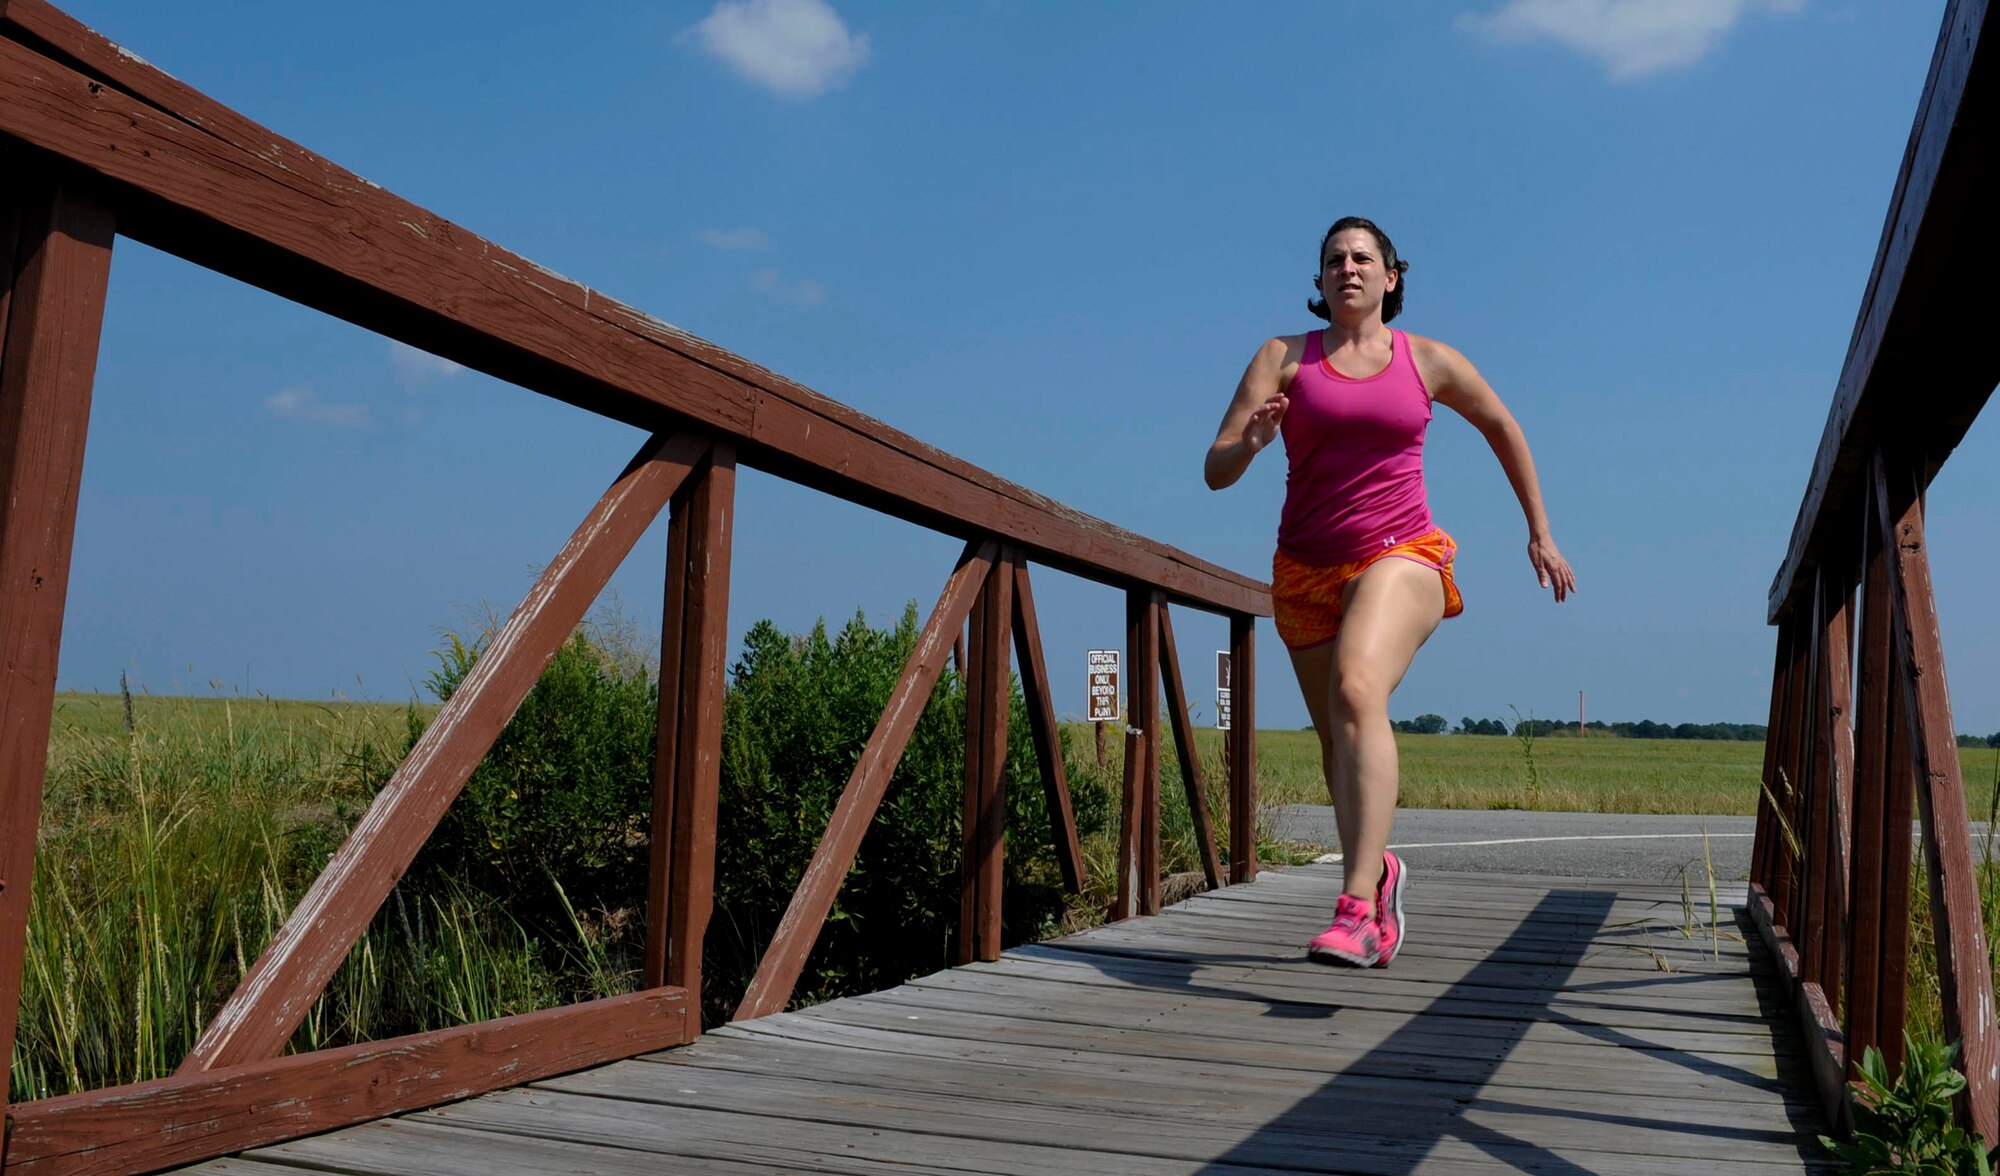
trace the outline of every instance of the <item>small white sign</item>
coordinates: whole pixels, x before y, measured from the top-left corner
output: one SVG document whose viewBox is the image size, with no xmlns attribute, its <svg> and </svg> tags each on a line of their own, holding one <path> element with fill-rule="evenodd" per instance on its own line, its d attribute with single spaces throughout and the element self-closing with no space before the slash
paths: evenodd
<svg viewBox="0 0 2000 1176">
<path fill-rule="evenodd" d="M 1227 651 L 1217 651 L 1216 700 L 1217 729 L 1224 730 L 1231 730 L 1231 703 L 1232 693 L 1231 670 L 1231 654 Z"/>
<path fill-rule="evenodd" d="M 1121 655 L 1119 650 L 1099 650 L 1087 651 L 1087 693 L 1089 722 L 1117 721 L 1119 715 L 1119 680 Z"/>
</svg>

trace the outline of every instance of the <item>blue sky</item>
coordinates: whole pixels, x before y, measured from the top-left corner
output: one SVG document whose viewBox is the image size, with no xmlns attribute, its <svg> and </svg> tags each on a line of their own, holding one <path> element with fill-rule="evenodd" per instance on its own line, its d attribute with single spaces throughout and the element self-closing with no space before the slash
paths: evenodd
<svg viewBox="0 0 2000 1176">
<path fill-rule="evenodd" d="M 1459 540 L 1467 614 L 1442 626 L 1394 699 L 1394 714 L 1571 716 L 1584 689 L 1594 718 L 1763 721 L 1772 647 L 1763 604 L 1801 498 L 1936 36 L 1941 2 L 1478 0 L 1418 5 L 920 4 L 758 0 L 672 4 L 348 4 L 338 10 L 69 0 L 70 12 L 164 69 L 353 170 L 528 257 L 748 356 L 1004 476 L 1222 564 L 1267 577 L 1284 469 L 1271 453 L 1229 492 L 1206 492 L 1199 463 L 1242 367 L 1263 338 L 1313 326 L 1304 309 L 1320 233 L 1338 215 L 1373 216 L 1412 262 L 1403 327 L 1449 341 L 1479 365 L 1526 427 L 1580 595 L 1558 608 L 1532 582 L 1520 513 L 1477 433 L 1446 412 L 1433 424 L 1427 461 L 1434 512 Z M 146 689 L 405 699 L 419 688 L 439 632 L 485 602 L 509 608 L 642 438 L 636 433 L 121 241 L 104 338 L 61 665 L 65 688 L 114 688 L 121 670 Z M 790 630 L 933 602 L 958 543 L 755 473 L 741 483 L 731 629 L 768 617 Z M 1995 426 L 1979 425 L 1932 493 L 1936 572 L 1961 730 L 2000 728 L 1999 644 L 1981 602 L 1994 568 Z M 1122 640 L 1117 593 L 1043 570 L 1037 590 L 1060 710 L 1082 710 L 1084 649 Z M 1269 727 L 1307 722 L 1281 646 L 1261 627 L 1260 720 Z M 634 622 L 656 628 L 662 524 L 613 583 Z M 1220 620 L 1176 612 L 1194 697 L 1207 700 Z"/>
</svg>

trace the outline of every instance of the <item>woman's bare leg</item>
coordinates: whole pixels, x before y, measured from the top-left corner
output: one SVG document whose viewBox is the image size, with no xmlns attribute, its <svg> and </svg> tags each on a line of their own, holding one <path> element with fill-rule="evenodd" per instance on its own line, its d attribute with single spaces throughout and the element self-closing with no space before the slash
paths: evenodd
<svg viewBox="0 0 2000 1176">
<path fill-rule="evenodd" d="M 1338 770 L 1334 742 L 1333 695 L 1336 642 L 1329 641 L 1305 650 L 1288 650 L 1320 747 L 1322 768 L 1328 789 L 1329 801 L 1336 809 L 1336 823 L 1343 850 L 1352 843 L 1353 831 L 1349 827 L 1352 806 L 1342 804 L 1335 781 Z"/>
<path fill-rule="evenodd" d="M 1416 652 L 1441 622 L 1446 599 L 1439 572 L 1414 561 L 1392 557 L 1377 562 L 1348 584 L 1340 633 L 1332 645 L 1332 678 L 1325 708 L 1329 720 L 1321 741 L 1331 749 L 1328 777 L 1343 843 L 1346 893 L 1372 903 L 1380 878 L 1398 796 L 1398 754 L 1388 713 L 1388 698 L 1406 674 Z M 1322 725 L 1308 695 L 1316 729 Z"/>
</svg>

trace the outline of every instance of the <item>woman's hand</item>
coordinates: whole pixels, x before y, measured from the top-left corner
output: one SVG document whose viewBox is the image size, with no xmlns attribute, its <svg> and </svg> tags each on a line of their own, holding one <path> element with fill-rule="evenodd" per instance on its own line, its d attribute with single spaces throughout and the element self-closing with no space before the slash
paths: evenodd
<svg viewBox="0 0 2000 1176">
<path fill-rule="evenodd" d="M 1204 479 L 1210 490 L 1220 490 L 1236 483 L 1256 455 L 1280 435 L 1280 425 L 1290 400 L 1284 393 L 1286 365 L 1294 350 L 1302 348 L 1301 336 L 1274 337 L 1260 346 L 1243 375 L 1204 460 Z"/>
<path fill-rule="evenodd" d="M 1553 588 L 1555 600 L 1560 603 L 1576 590 L 1573 570 L 1560 553 L 1551 536 L 1532 537 L 1528 549 L 1528 555 L 1542 588 Z"/>
<path fill-rule="evenodd" d="M 1242 432 L 1242 440 L 1250 455 L 1254 455 L 1270 444 L 1279 435 L 1281 423 L 1289 404 L 1289 398 L 1281 393 L 1263 402 L 1253 411 Z"/>
</svg>

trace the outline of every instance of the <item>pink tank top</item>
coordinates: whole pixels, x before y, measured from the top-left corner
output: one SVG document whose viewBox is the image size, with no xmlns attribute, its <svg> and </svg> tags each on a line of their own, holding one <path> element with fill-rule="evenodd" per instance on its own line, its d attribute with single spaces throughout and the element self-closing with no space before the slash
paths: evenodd
<svg viewBox="0 0 2000 1176">
<path fill-rule="evenodd" d="M 1280 426 L 1288 461 L 1286 494 L 1278 535 L 1279 550 L 1301 562 L 1317 565 L 1344 563 L 1419 538 L 1433 529 L 1422 473 L 1422 445 L 1432 413 L 1429 393 L 1416 368 L 1406 333 L 1392 330 L 1392 359 L 1382 373 L 1356 380 L 1339 373 L 1324 358 L 1320 331 L 1308 334 L 1303 356 L 1288 392 L 1290 404 Z"/>
</svg>

